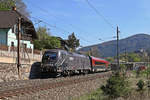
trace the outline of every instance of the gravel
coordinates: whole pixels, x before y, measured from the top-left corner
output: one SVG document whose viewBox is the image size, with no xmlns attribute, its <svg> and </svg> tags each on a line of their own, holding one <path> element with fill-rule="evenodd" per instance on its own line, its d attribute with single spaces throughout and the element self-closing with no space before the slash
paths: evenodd
<svg viewBox="0 0 150 100">
<path fill-rule="evenodd" d="M 70 100 L 76 97 L 78 97 L 85 94 L 90 92 L 100 87 L 101 83 L 102 85 L 106 79 L 103 78 L 99 79 L 101 78 L 90 81 L 82 82 L 75 84 L 70 85 L 56 88 L 48 89 L 42 91 L 38 91 L 35 93 L 26 94 L 22 95 L 19 95 L 15 97 L 11 98 L 7 98 L 6 100 Z M 16 88 L 22 87 L 28 85 L 38 85 L 47 83 L 63 81 L 67 80 L 71 80 L 85 77 L 96 76 L 100 74 L 104 74 L 102 73 L 97 73 L 95 74 L 90 74 L 83 76 L 82 75 L 80 76 L 66 77 L 65 79 L 64 77 L 52 79 L 43 79 L 24 81 L 18 81 L 19 85 L 14 83 L 14 85 L 12 85 Z M 1 88 L 0 90 L 5 88 L 8 86 L 3 87 L 2 83 L 0 83 L 0 88 Z M 11 83 L 9 83 L 8 87 L 11 87 Z"/>
</svg>

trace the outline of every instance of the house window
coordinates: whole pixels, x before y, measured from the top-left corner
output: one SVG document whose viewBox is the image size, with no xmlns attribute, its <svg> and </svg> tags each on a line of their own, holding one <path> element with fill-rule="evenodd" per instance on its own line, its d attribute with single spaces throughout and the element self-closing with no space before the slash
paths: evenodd
<svg viewBox="0 0 150 100">
<path fill-rule="evenodd" d="M 21 26 L 21 34 L 26 34 L 25 26 Z"/>
<path fill-rule="evenodd" d="M 16 33 L 16 26 L 15 24 L 12 28 L 12 33 Z"/>
<path fill-rule="evenodd" d="M 27 48 L 27 44 L 23 44 L 25 49 Z"/>
<path fill-rule="evenodd" d="M 11 42 L 11 47 L 14 47 L 14 42 Z"/>
<path fill-rule="evenodd" d="M 12 33 L 15 33 L 15 27 L 12 27 Z"/>
</svg>

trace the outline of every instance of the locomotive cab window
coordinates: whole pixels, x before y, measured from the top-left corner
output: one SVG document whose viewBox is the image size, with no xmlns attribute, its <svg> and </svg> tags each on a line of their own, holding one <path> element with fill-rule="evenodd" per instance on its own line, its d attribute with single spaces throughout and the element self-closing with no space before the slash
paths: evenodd
<svg viewBox="0 0 150 100">
<path fill-rule="evenodd" d="M 104 65 L 106 63 L 95 61 L 95 65 Z"/>
<path fill-rule="evenodd" d="M 56 60 L 57 58 L 57 53 L 55 52 L 45 52 L 44 56 L 43 54 L 43 59 L 49 60 L 47 59 L 52 60 Z"/>
<path fill-rule="evenodd" d="M 66 54 L 64 53 L 62 53 L 62 58 L 65 58 Z"/>
</svg>

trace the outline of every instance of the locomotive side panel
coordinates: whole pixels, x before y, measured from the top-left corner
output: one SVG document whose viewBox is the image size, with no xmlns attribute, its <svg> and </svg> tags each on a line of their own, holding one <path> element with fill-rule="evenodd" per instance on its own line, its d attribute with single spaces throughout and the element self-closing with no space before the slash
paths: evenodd
<svg viewBox="0 0 150 100">
<path fill-rule="evenodd" d="M 65 62 L 64 62 L 66 66 L 65 69 L 66 70 L 70 70 L 74 71 L 87 69 L 90 70 L 91 69 L 91 65 L 90 62 L 89 57 L 79 55 L 71 53 L 68 53 L 68 56 Z"/>
<path fill-rule="evenodd" d="M 91 72 L 91 65 L 89 57 L 86 57 L 86 59 L 84 59 L 84 69 L 90 70 Z"/>
</svg>

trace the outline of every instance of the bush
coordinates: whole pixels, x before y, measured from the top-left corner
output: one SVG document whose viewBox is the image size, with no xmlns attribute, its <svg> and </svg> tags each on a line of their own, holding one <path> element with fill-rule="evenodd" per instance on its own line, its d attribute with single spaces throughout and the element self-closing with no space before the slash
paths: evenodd
<svg viewBox="0 0 150 100">
<path fill-rule="evenodd" d="M 149 92 L 150 90 L 150 81 L 147 81 L 147 86 Z"/>
<path fill-rule="evenodd" d="M 145 84 L 143 80 L 139 80 L 137 84 L 136 84 L 138 87 L 138 91 L 140 91 L 144 90 L 144 86 Z"/>
<path fill-rule="evenodd" d="M 147 73 L 147 79 L 149 79 L 150 77 L 150 69 L 149 64 L 146 71 Z"/>
<path fill-rule="evenodd" d="M 122 96 L 126 96 L 129 92 L 128 83 L 129 82 L 125 80 L 127 79 L 118 73 L 115 74 L 108 79 L 106 85 L 102 85 L 101 88 L 105 96 L 106 94 L 109 98 L 114 99 Z"/>
</svg>

